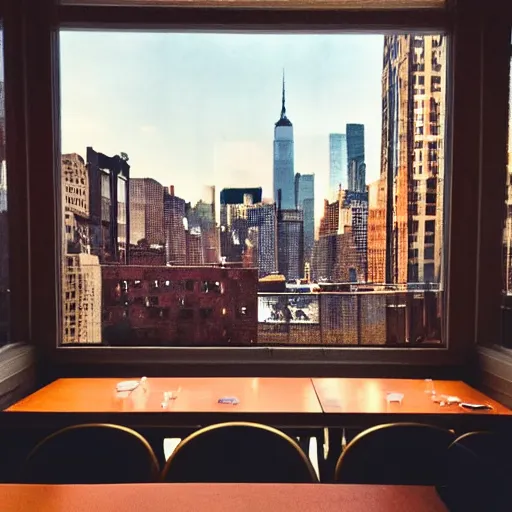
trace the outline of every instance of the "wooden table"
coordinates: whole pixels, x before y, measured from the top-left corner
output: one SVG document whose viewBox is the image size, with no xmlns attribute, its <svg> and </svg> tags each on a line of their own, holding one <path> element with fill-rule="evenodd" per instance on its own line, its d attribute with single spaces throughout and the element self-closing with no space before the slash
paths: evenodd
<svg viewBox="0 0 512 512">
<path fill-rule="evenodd" d="M 433 381 L 433 386 L 436 392 L 436 399 L 441 395 L 456 396 L 464 402 L 490 405 L 492 410 L 470 410 L 462 408 L 457 405 L 442 406 L 432 400 L 432 395 L 426 392 L 430 388 L 424 379 L 406 379 L 314 378 L 313 383 L 324 413 L 324 425 L 329 428 L 328 455 L 322 466 L 322 475 L 333 475 L 336 463 L 341 453 L 342 433 L 340 426 L 353 429 L 346 432 L 348 440 L 360 430 L 379 424 L 398 422 L 414 422 L 429 423 L 455 430 L 459 434 L 473 430 L 505 430 L 512 425 L 512 411 L 460 381 Z M 401 403 L 388 403 L 387 393 L 400 393 L 404 395 Z"/>
<path fill-rule="evenodd" d="M 316 425 L 321 425 L 322 410 L 310 378 L 148 378 L 145 392 L 141 387 L 129 394 L 116 392 L 116 384 L 123 379 L 103 378 L 72 378 L 57 380 L 6 409 L 7 418 L 37 415 L 38 422 L 44 422 L 49 418 L 53 423 L 70 419 L 74 422 L 86 417 L 90 421 L 120 421 L 131 426 L 152 425 L 194 426 L 222 421 L 260 421 L 281 426 L 307 425 L 308 421 Z M 178 391 L 178 398 L 170 401 L 167 409 L 161 406 L 164 391 Z M 219 404 L 218 399 L 222 397 L 235 397 L 239 399 L 239 405 Z"/>
<path fill-rule="evenodd" d="M 489 428 L 501 424 L 509 426 L 512 422 L 512 411 L 461 381 L 433 381 L 437 397 L 444 395 L 456 396 L 464 402 L 490 405 L 492 410 L 470 410 L 462 408 L 457 405 L 442 406 L 432 400 L 432 395 L 426 392 L 428 387 L 425 381 L 420 379 L 384 379 L 336 378 L 313 378 L 313 384 L 326 418 L 326 425 L 364 427 L 381 423 L 405 421 L 417 421 L 428 422 L 453 428 L 468 426 L 472 428 Z M 388 403 L 387 393 L 400 393 L 404 395 L 401 403 Z"/>
<path fill-rule="evenodd" d="M 147 378 L 145 390 L 140 387 L 130 393 L 116 393 L 116 384 L 124 379 L 114 378 L 69 378 L 55 381 L 11 406 L 0 415 L 0 426 L 19 429 L 27 440 L 22 447 L 6 448 L 25 455 L 36 442 L 49 433 L 69 425 L 94 422 L 119 424 L 136 429 L 147 438 L 154 450 L 161 465 L 165 463 L 163 440 L 167 437 L 183 437 L 203 426 L 220 422 L 235 421 L 259 422 L 280 428 L 295 436 L 313 436 L 318 438 L 317 451 L 320 458 L 323 450 L 322 410 L 310 378 Z M 162 409 L 163 392 L 178 391 L 177 399 L 169 401 L 168 407 Z M 240 401 L 238 405 L 218 404 L 220 397 L 236 397 Z M 37 427 L 38 432 L 34 432 L 33 426 Z"/>
<path fill-rule="evenodd" d="M 460 381 L 434 381 L 437 394 L 456 395 L 464 401 L 489 404 L 494 408 L 490 411 L 467 411 L 455 405 L 443 407 L 434 403 L 425 391 L 426 385 L 424 380 L 390 379 L 229 378 L 148 378 L 146 391 L 140 388 L 127 395 L 116 393 L 115 387 L 122 379 L 104 378 L 58 379 L 0 413 L 0 427 L 19 428 L 24 440 L 23 450 L 27 451 L 43 436 L 67 425 L 91 422 L 117 423 L 139 430 L 150 442 L 161 464 L 165 461 L 163 451 L 163 437 L 183 437 L 205 425 L 226 421 L 248 421 L 265 423 L 302 437 L 313 436 L 317 438 L 317 453 L 322 479 L 333 474 L 333 468 L 341 450 L 341 427 L 365 428 L 376 424 L 403 421 L 428 422 L 461 431 L 490 428 L 498 429 L 510 427 L 512 419 L 511 411 Z M 323 460 L 323 427 L 330 427 L 328 461 Z M 169 402 L 167 409 L 161 407 L 164 391 L 178 391 L 178 399 Z M 386 396 L 388 392 L 404 393 L 402 404 L 387 403 Z M 241 401 L 238 405 L 219 405 L 218 398 L 232 395 Z M 21 448 L 8 445 L 7 449 L 22 453 Z"/>
<path fill-rule="evenodd" d="M 57 486 L 5 484 L 0 486 L 0 500 L 2 512 L 137 512 L 145 511 L 158 512 L 195 512 L 199 511 L 216 512 L 259 512 L 263 510 L 270 512 L 308 511 L 323 512 L 448 512 L 446 507 L 432 487 L 394 486 L 332 485 L 308 484 L 304 485 L 286 484 L 178 484 L 68 485 Z"/>
</svg>

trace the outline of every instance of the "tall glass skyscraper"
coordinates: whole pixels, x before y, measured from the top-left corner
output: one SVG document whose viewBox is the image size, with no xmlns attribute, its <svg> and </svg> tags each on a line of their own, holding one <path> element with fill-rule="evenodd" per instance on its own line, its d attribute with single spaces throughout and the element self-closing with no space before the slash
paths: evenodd
<svg viewBox="0 0 512 512">
<path fill-rule="evenodd" d="M 295 177 L 296 208 L 303 211 L 304 245 L 304 261 L 311 264 L 312 253 L 313 251 L 315 227 L 314 214 L 315 207 L 314 204 L 314 174 L 303 174 L 297 173 Z"/>
<path fill-rule="evenodd" d="M 345 134 L 329 134 L 330 165 L 329 186 L 329 194 L 331 201 L 336 199 L 340 185 L 343 189 L 347 189 L 347 172 L 348 168 L 347 151 L 347 139 Z"/>
<path fill-rule="evenodd" d="M 286 210 L 291 210 L 295 208 L 294 185 L 294 156 L 293 125 L 286 116 L 285 97 L 285 83 L 283 74 L 282 97 L 282 106 L 280 119 L 275 123 L 273 161 L 273 199 L 277 204 L 279 195 L 277 191 L 281 190 L 281 209 Z"/>
<path fill-rule="evenodd" d="M 366 186 L 365 148 L 364 143 L 364 125 L 360 124 L 347 124 L 346 129 L 347 154 L 348 162 L 348 190 L 359 192 L 365 192 Z"/>
</svg>

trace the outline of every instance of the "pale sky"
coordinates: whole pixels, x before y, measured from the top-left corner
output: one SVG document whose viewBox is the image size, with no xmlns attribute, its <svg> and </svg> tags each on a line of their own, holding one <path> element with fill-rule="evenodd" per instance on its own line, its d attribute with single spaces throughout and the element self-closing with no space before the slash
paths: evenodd
<svg viewBox="0 0 512 512">
<path fill-rule="evenodd" d="M 62 151 L 84 154 L 87 145 L 110 156 L 123 151 L 128 154 L 132 177 L 152 177 L 164 185 L 174 184 L 177 195 L 189 201 L 199 199 L 201 185 L 216 185 L 219 192 L 222 187 L 262 186 L 264 197 L 271 197 L 272 179 L 273 129 L 281 110 L 281 84 L 283 67 L 286 74 L 287 115 L 294 125 L 295 147 L 295 172 L 315 174 L 317 216 L 321 211 L 329 176 L 329 133 L 344 133 L 347 122 L 365 124 L 367 181 L 376 180 L 380 171 L 381 121 L 381 84 L 383 35 L 314 35 L 166 33 L 66 31 L 61 33 Z"/>
</svg>

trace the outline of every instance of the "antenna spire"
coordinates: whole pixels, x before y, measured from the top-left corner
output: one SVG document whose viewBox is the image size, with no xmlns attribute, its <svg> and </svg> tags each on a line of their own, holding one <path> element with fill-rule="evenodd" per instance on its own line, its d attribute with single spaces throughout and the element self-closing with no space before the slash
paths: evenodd
<svg viewBox="0 0 512 512">
<path fill-rule="evenodd" d="M 282 103 L 281 118 L 287 117 L 286 116 L 285 97 L 285 73 L 283 68 L 282 90 Z"/>
</svg>

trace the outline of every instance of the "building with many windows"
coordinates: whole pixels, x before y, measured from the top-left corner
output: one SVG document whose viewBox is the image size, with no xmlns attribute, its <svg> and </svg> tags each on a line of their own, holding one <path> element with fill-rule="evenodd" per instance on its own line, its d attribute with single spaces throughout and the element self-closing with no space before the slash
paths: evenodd
<svg viewBox="0 0 512 512">
<path fill-rule="evenodd" d="M 444 163 L 444 136 L 446 37 L 442 35 L 415 35 L 386 35 L 384 45 L 384 65 L 382 79 L 382 141 L 381 180 L 385 187 L 380 186 L 374 205 L 386 205 L 385 277 L 387 283 L 412 283 L 435 284 L 440 282 L 442 264 Z M 382 258 L 372 258 L 372 265 L 379 266 L 368 271 L 370 275 L 382 276 Z M 372 235 L 371 250 L 381 253 L 383 247 L 376 247 L 377 240 Z M 371 222 L 382 223 L 382 216 L 371 214 Z M 369 233 L 375 233 L 380 228 L 372 224 L 369 228 Z"/>
<path fill-rule="evenodd" d="M 366 175 L 365 150 L 364 125 L 360 124 L 346 124 L 346 131 L 347 161 L 348 162 L 347 175 L 347 189 L 351 191 L 362 192 L 366 192 Z"/>
<path fill-rule="evenodd" d="M 315 229 L 315 178 L 314 174 L 303 174 L 297 173 L 295 177 L 295 186 L 296 208 L 303 211 L 304 231 L 304 263 L 310 265 L 311 263 L 314 243 Z"/>
<path fill-rule="evenodd" d="M 90 237 L 91 245 L 91 253 L 98 256 L 101 264 L 116 263 L 128 264 L 128 249 L 130 229 L 129 190 L 130 167 L 125 156 L 116 155 L 112 157 L 97 152 L 91 147 L 87 147 L 87 161 L 89 180 Z"/>
<path fill-rule="evenodd" d="M 220 266 L 192 267 L 103 266 L 101 272 L 103 287 L 103 342 L 109 345 L 159 346 L 210 346 L 249 345 L 257 343 L 257 332 L 258 326 L 257 303 L 258 278 L 256 269 L 224 268 Z"/>
<path fill-rule="evenodd" d="M 75 153 L 70 154 L 63 154 L 61 157 L 61 177 L 62 197 L 64 213 L 64 228 L 63 233 L 64 253 L 89 253 L 91 249 L 90 232 L 90 198 L 89 173 L 86 165 L 82 157 Z"/>
<path fill-rule="evenodd" d="M 248 235 L 246 244 L 250 251 L 251 257 L 247 262 L 246 267 L 258 267 L 258 274 L 260 278 L 276 273 L 278 268 L 277 253 L 277 209 L 275 203 L 259 203 L 249 207 L 247 212 L 248 228 Z"/>
<path fill-rule="evenodd" d="M 63 279 L 62 300 L 63 335 L 62 344 L 86 343 L 91 344 L 98 344 L 102 342 L 101 325 L 101 296 L 102 290 L 101 269 L 98 256 L 83 253 L 79 254 L 69 254 L 65 256 L 65 262 Z"/>
<path fill-rule="evenodd" d="M 150 245 L 159 245 L 163 247 L 165 242 L 164 223 L 164 193 L 163 186 L 157 181 L 151 178 L 130 178 L 130 240 L 131 244 L 136 244 L 143 239 Z"/>
<path fill-rule="evenodd" d="M 216 222 L 216 209 L 215 186 L 208 186 L 204 188 L 204 197 L 198 201 L 194 207 L 188 202 L 186 206 L 186 212 L 189 234 L 200 238 L 200 255 L 198 255 L 200 261 L 206 264 L 220 263 L 220 238 L 219 229 Z"/>
<path fill-rule="evenodd" d="M 368 209 L 367 232 L 367 279 L 369 283 L 384 284 L 386 281 L 386 225 L 386 183 L 384 179 L 380 178 L 368 185 Z"/>
<path fill-rule="evenodd" d="M 278 272 L 283 275 L 288 280 L 294 280 L 301 279 L 304 275 L 304 212 L 301 210 L 283 210 L 278 207 L 277 214 L 277 243 L 278 265 Z"/>
<path fill-rule="evenodd" d="M 262 190 L 260 186 L 259 188 L 227 188 L 222 190 L 220 194 L 220 230 L 221 256 L 227 263 L 244 262 L 247 266 L 252 266 L 253 257 L 251 243 L 249 240 L 249 221 L 248 210 L 256 205 L 261 204 L 262 198 Z"/>
<path fill-rule="evenodd" d="M 187 265 L 186 225 L 186 205 L 185 200 L 175 195 L 174 185 L 171 185 L 168 192 L 164 190 L 164 222 L 165 240 L 166 262 L 169 265 Z"/>
<path fill-rule="evenodd" d="M 337 283 L 357 283 L 366 281 L 366 248 L 365 227 L 367 212 L 367 202 L 365 203 L 365 194 L 350 191 L 340 190 L 337 201 L 331 203 L 327 200 L 324 201 L 324 213 L 320 223 L 318 239 L 315 243 L 313 263 L 313 276 L 320 282 L 325 281 Z"/>
</svg>

